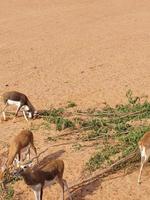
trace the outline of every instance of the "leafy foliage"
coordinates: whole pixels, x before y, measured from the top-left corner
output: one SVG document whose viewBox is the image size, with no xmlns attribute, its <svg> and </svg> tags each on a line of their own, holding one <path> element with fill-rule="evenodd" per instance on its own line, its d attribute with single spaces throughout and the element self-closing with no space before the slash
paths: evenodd
<svg viewBox="0 0 150 200">
<path fill-rule="evenodd" d="M 12 185 L 10 184 L 9 184 L 6 191 L 4 193 L 2 187 L 0 190 L 0 196 L 3 198 L 1 199 L 7 200 L 11 200 L 13 198 L 14 194 L 14 190 Z"/>
<path fill-rule="evenodd" d="M 96 169 L 108 161 L 107 164 L 111 161 L 111 163 L 113 159 L 109 159 L 114 155 L 114 156 L 119 153 L 119 156 L 123 157 L 133 152 L 137 148 L 137 144 L 139 140 L 145 132 L 150 130 L 150 126 L 148 124 L 143 126 L 139 123 L 138 127 L 133 125 L 135 121 L 139 121 L 146 120 L 150 118 L 150 104 L 147 99 L 143 101 L 142 97 L 134 96 L 131 90 L 128 90 L 126 94 L 127 99 L 127 103 L 125 104 L 116 105 L 115 107 L 111 107 L 110 105 L 106 104 L 104 108 L 100 110 L 98 109 L 88 109 L 85 111 L 77 110 L 75 118 L 66 118 L 65 115 L 67 111 L 62 108 L 56 109 L 52 109 L 46 112 L 43 118 L 46 122 L 47 126 L 51 126 L 49 125 L 53 122 L 56 126 L 56 130 L 60 131 L 67 128 L 78 129 L 79 133 L 81 131 L 85 133 L 80 135 L 79 140 L 86 141 L 90 141 L 99 139 L 103 140 L 104 147 L 93 155 L 87 163 L 88 169 L 92 170 Z M 75 106 L 75 103 L 69 102 L 68 107 L 72 107 Z M 78 116 L 83 116 L 83 118 L 77 117 Z M 118 143 L 114 146 L 112 140 L 114 144 Z M 72 117 L 74 114 L 72 112 Z"/>
<path fill-rule="evenodd" d="M 100 167 L 101 167 L 101 166 L 106 160 L 109 163 L 111 163 L 111 156 L 112 156 L 120 152 L 120 150 L 121 150 L 119 145 L 115 145 L 117 146 L 105 146 L 102 150 L 95 153 L 86 164 L 88 170 L 93 171 L 94 171 Z"/>
<path fill-rule="evenodd" d="M 75 126 L 73 121 L 70 120 L 63 117 L 64 109 L 62 108 L 57 109 L 53 108 L 53 109 L 46 111 L 45 112 L 43 115 L 43 120 L 44 118 L 45 122 L 44 124 L 46 128 L 50 128 L 50 124 L 53 123 L 56 125 L 56 130 L 59 130 L 60 131 L 67 128 L 71 128 L 71 127 L 73 128 Z"/>
</svg>

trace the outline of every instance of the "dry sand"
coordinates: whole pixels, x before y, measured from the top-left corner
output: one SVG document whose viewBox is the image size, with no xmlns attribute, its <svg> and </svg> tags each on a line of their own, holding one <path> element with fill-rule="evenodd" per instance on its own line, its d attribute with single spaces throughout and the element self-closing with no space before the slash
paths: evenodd
<svg viewBox="0 0 150 200">
<path fill-rule="evenodd" d="M 52 105 L 57 106 L 64 105 L 67 101 L 71 100 L 77 103 L 78 107 L 84 108 L 102 106 L 104 102 L 114 105 L 125 101 L 125 94 L 128 89 L 132 89 L 136 95 L 141 95 L 146 94 L 150 96 L 150 4 L 148 0 L 80 0 L 24 0 L 0 0 L 0 93 L 10 90 L 17 90 L 27 94 L 38 109 L 42 109 L 47 108 Z M 94 183 L 86 188 L 84 188 L 74 195 L 74 199 L 101 200 L 141 200 L 139 199 L 147 200 L 149 197 L 149 187 L 150 183 L 148 169 L 147 167 L 144 176 L 144 183 L 139 187 L 136 182 L 137 180 L 138 170 L 131 174 L 125 177 L 111 178 L 102 183 Z M 84 165 L 86 161 L 94 150 L 90 147 L 79 153 L 72 151 L 72 144 L 50 149 L 49 152 L 54 152 L 62 149 L 66 152 L 60 157 L 64 158 L 66 166 L 65 176 L 69 182 L 73 182 L 78 178 L 77 175 Z M 5 142 L 22 128 L 27 126 L 23 119 L 20 120 L 14 125 L 11 121 L 0 123 L 0 136 Z M 23 200 L 26 194 L 26 200 L 34 199 L 32 192 L 22 183 L 18 186 L 17 191 L 26 191 L 17 198 Z M 45 192 L 45 200 L 50 200 L 58 199 L 59 195 L 59 187 L 55 186 Z M 45 133 L 35 131 L 37 147 L 42 148 L 49 145 L 44 143 Z"/>
</svg>

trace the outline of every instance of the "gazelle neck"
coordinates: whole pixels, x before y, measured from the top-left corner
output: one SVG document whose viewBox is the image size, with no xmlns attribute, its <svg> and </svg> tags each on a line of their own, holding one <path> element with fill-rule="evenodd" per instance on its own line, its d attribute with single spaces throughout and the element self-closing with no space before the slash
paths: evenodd
<svg viewBox="0 0 150 200">
<path fill-rule="evenodd" d="M 35 178 L 33 173 L 31 169 L 29 167 L 28 170 L 27 168 L 25 172 L 24 170 L 21 174 L 21 175 L 24 179 L 24 181 L 25 181 L 27 185 L 35 185 L 37 181 L 36 182 L 36 178 Z"/>
<path fill-rule="evenodd" d="M 28 100 L 27 103 L 27 105 L 32 112 L 36 111 L 35 110 L 35 109 L 31 102 Z"/>
</svg>

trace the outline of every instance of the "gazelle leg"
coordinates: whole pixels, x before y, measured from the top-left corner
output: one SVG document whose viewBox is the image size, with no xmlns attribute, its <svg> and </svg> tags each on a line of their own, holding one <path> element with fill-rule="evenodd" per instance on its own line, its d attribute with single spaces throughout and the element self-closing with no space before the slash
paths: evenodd
<svg viewBox="0 0 150 200">
<path fill-rule="evenodd" d="M 20 161 L 21 157 L 21 155 L 20 150 L 16 155 L 16 159 L 15 157 L 16 161 Z"/>
<path fill-rule="evenodd" d="M 19 151 L 18 154 L 18 159 L 20 162 L 21 158 L 21 151 Z"/>
<path fill-rule="evenodd" d="M 58 177 L 58 183 L 60 184 L 62 191 L 61 196 L 61 200 L 64 200 L 64 184 L 63 179 Z"/>
<path fill-rule="evenodd" d="M 42 200 L 43 198 L 43 187 L 41 187 L 41 191 L 40 198 Z"/>
<path fill-rule="evenodd" d="M 72 197 L 70 192 L 69 189 L 67 182 L 64 178 L 63 180 L 63 183 L 68 193 L 69 199 L 72 200 Z"/>
<path fill-rule="evenodd" d="M 23 109 L 23 113 L 25 120 L 26 118 L 27 123 L 29 121 L 26 115 L 24 110 Z"/>
<path fill-rule="evenodd" d="M 13 119 L 14 124 L 16 119 L 16 118 L 18 115 L 19 109 L 20 111 L 21 106 L 19 105 L 15 113 L 15 115 Z"/>
<path fill-rule="evenodd" d="M 13 161 L 13 165 L 17 168 L 20 167 L 20 161 L 21 155 L 19 151 L 18 153 L 14 159 Z"/>
<path fill-rule="evenodd" d="M 138 182 L 140 185 L 141 181 L 141 177 L 144 164 L 144 162 L 145 158 L 143 156 L 141 159 L 141 165 L 139 174 L 138 178 Z"/>
<path fill-rule="evenodd" d="M 18 114 L 18 113 L 22 106 L 20 105 L 19 105 L 16 111 L 15 115 L 17 118 Z"/>
<path fill-rule="evenodd" d="M 5 111 L 8 105 L 6 102 L 4 109 L 3 107 L 2 113 L 4 121 L 6 121 L 6 116 Z"/>
<path fill-rule="evenodd" d="M 30 143 L 32 149 L 33 149 L 34 152 L 37 157 L 37 152 L 35 145 L 34 147 L 34 145 L 33 141 L 31 141 L 31 145 Z M 39 162 L 38 157 L 37 159 L 37 164 Z"/>
<path fill-rule="evenodd" d="M 146 163 L 149 157 L 150 156 L 146 155 L 146 151 L 144 146 L 141 150 L 140 148 L 141 154 L 141 165 L 139 174 L 138 178 L 138 182 L 140 185 L 141 181 L 141 177 L 144 164 Z"/>
<path fill-rule="evenodd" d="M 27 150 L 26 156 L 28 156 L 27 159 L 30 160 L 30 145 Z"/>
<path fill-rule="evenodd" d="M 18 159 L 17 166 L 18 167 L 20 167 L 21 153 L 20 150 L 17 155 L 17 161 Z"/>
<path fill-rule="evenodd" d="M 30 145 L 23 154 L 22 152 L 23 157 L 23 161 L 27 159 L 28 160 L 30 160 Z"/>
<path fill-rule="evenodd" d="M 33 190 L 35 196 L 35 200 L 42 200 L 41 195 L 41 188 L 37 190 Z"/>
</svg>

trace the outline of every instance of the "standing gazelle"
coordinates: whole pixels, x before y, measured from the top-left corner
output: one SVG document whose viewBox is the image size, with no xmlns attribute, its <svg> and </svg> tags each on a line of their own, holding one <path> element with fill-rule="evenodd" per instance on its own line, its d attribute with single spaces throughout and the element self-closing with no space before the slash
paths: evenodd
<svg viewBox="0 0 150 200">
<path fill-rule="evenodd" d="M 14 162 L 18 162 L 15 164 L 19 164 L 22 154 L 22 153 L 25 149 L 29 155 L 29 160 L 30 158 L 30 148 L 32 148 L 35 153 L 36 157 L 37 155 L 36 147 L 34 146 L 34 142 L 33 133 L 31 131 L 27 130 L 23 130 L 17 135 L 16 135 L 10 143 L 9 149 L 8 152 L 8 156 L 7 161 L 4 162 L 2 167 L 1 168 L 1 177 L 5 170 L 10 168 L 13 163 Z"/>
<path fill-rule="evenodd" d="M 41 166 L 36 166 L 32 167 L 32 168 L 27 165 L 23 165 L 13 174 L 20 175 L 24 178 L 25 183 L 30 187 L 31 187 L 33 191 L 35 196 L 35 200 L 42 200 L 43 195 L 43 191 L 44 187 L 49 186 L 54 182 L 58 182 L 61 187 L 62 191 L 62 194 L 61 199 L 64 200 L 64 187 L 66 187 L 69 197 L 70 200 L 72 200 L 71 193 L 70 195 L 69 189 L 67 183 L 65 179 L 63 179 L 64 165 L 64 164 L 63 160 L 55 159 L 57 160 L 50 160 L 46 161 L 46 163 Z"/>
<path fill-rule="evenodd" d="M 15 117 L 17 117 L 18 113 L 20 110 L 21 108 L 23 112 L 24 117 L 28 122 L 28 118 L 32 118 L 37 114 L 37 110 L 36 112 L 35 109 L 31 103 L 26 95 L 22 93 L 15 91 L 9 91 L 11 92 L 7 92 L 2 95 L 4 104 L 5 104 L 5 106 L 2 112 L 4 120 L 6 120 L 6 118 L 5 111 L 8 105 L 16 105 L 17 107 L 16 114 L 15 112 Z"/>
<path fill-rule="evenodd" d="M 138 183 L 141 183 L 141 177 L 144 164 L 147 162 L 150 156 L 150 132 L 146 132 L 148 133 L 145 133 L 143 137 L 142 137 L 138 143 L 138 145 L 140 150 L 141 158 L 141 163 L 140 172 L 138 178 Z"/>
</svg>

